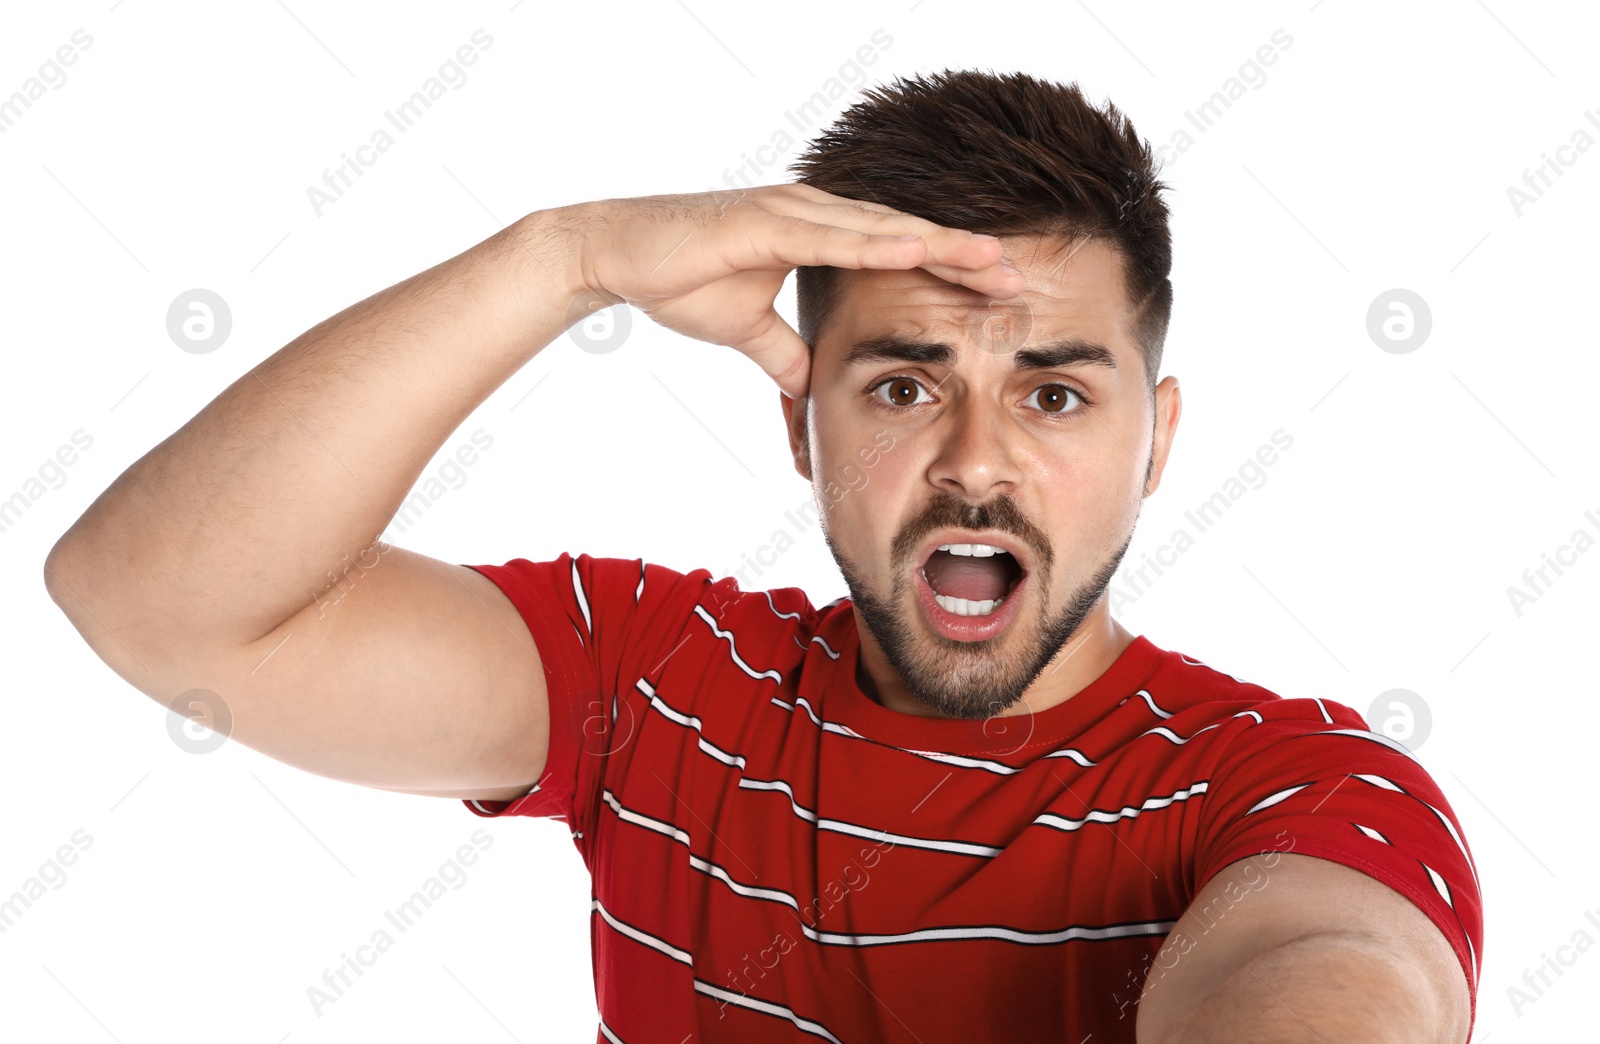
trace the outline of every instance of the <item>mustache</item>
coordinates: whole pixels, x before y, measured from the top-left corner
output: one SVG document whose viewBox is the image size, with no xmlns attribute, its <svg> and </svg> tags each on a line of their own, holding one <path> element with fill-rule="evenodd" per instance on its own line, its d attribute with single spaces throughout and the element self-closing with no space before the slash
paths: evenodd
<svg viewBox="0 0 1600 1044">
<path fill-rule="evenodd" d="M 1010 495 L 1002 494 L 987 503 L 971 504 L 951 493 L 937 493 L 924 511 L 906 525 L 891 547 L 894 562 L 908 559 L 929 534 L 942 528 L 992 529 L 1014 536 L 1031 549 L 1040 570 L 1047 570 L 1053 562 L 1053 554 L 1044 533 L 1026 519 Z"/>
</svg>

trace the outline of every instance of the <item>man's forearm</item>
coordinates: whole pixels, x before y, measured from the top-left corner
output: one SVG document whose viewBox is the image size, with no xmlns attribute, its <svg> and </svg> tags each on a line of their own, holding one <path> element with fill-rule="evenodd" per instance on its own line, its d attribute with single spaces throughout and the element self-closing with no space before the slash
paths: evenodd
<svg viewBox="0 0 1600 1044">
<path fill-rule="evenodd" d="M 1379 941 L 1348 935 L 1322 933 L 1293 941 L 1260 954 L 1233 973 L 1189 1018 L 1183 1026 L 1159 1044 L 1274 1044 L 1316 1040 L 1326 1044 L 1456 1044 L 1465 1037 L 1465 1026 L 1453 1034 L 1444 1013 L 1435 1010 L 1427 985 L 1413 980 L 1416 974 Z"/>
<path fill-rule="evenodd" d="M 373 295 L 313 327 L 240 378 L 169 438 L 127 469 L 64 535 L 47 561 L 47 580 L 70 616 L 79 597 L 94 611 L 97 632 L 117 634 L 120 646 L 158 651 L 175 640 L 216 646 L 244 644 L 271 630 L 326 585 L 326 572 L 374 543 L 427 463 L 449 435 L 483 400 L 566 328 L 580 281 L 572 260 L 576 214 L 570 209 L 536 212 L 447 261 Z"/>
</svg>

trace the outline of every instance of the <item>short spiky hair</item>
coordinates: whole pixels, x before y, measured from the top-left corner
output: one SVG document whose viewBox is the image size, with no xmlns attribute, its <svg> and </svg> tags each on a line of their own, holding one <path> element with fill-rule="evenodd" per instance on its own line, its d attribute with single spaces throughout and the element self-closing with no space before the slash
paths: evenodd
<svg viewBox="0 0 1600 1044">
<path fill-rule="evenodd" d="M 1106 241 L 1121 259 L 1135 337 L 1141 348 L 1149 387 L 1155 385 L 1171 310 L 1171 250 L 1167 208 L 1149 144 L 1138 137 L 1130 121 L 1109 100 L 1102 109 L 1091 106 L 1075 83 L 1063 85 L 1025 75 L 948 70 L 868 89 L 789 166 L 797 181 L 840 196 L 877 202 L 950 227 L 994 235 L 1051 235 L 1073 243 L 1088 235 Z M 797 277 L 799 335 L 813 347 L 839 297 L 838 268 L 799 267 Z"/>
</svg>

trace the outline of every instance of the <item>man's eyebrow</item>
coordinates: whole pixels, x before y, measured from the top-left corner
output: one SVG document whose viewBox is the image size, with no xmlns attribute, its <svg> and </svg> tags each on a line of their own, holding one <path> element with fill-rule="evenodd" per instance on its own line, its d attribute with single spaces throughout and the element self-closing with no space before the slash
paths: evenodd
<svg viewBox="0 0 1600 1044">
<path fill-rule="evenodd" d="M 955 353 L 951 345 L 941 342 L 920 341 L 892 336 L 882 336 L 861 341 L 851 346 L 842 363 L 847 366 L 890 361 L 947 365 L 953 360 Z M 1103 344 L 1082 338 L 1070 338 L 1035 347 L 1020 349 L 1014 353 L 1014 367 L 1019 370 L 1064 368 L 1076 365 L 1092 365 L 1103 366 L 1113 370 L 1117 368 L 1114 353 Z"/>
</svg>

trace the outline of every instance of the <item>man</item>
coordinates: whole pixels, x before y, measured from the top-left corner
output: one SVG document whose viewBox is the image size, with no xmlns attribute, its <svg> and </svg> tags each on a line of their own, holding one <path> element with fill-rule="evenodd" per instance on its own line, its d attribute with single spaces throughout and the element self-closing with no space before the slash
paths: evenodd
<svg viewBox="0 0 1600 1044">
<path fill-rule="evenodd" d="M 1131 634 L 1110 616 L 1105 593 L 1144 500 L 1160 483 L 1181 409 L 1176 380 L 1156 380 L 1171 301 L 1168 219 L 1148 147 L 1114 106 L 1094 109 L 1073 86 L 962 71 L 896 82 L 849 109 L 798 164 L 802 183 L 730 193 L 615 199 L 531 214 L 484 242 L 317 325 L 242 378 L 115 482 L 56 545 L 45 567 L 49 590 L 100 657 L 163 705 L 196 686 L 217 691 L 232 709 L 234 739 L 303 769 L 366 786 L 462 799 L 474 813 L 564 819 L 590 871 L 599 1040 L 618 1041 L 1430 1041 L 1467 1040 L 1482 946 L 1480 891 L 1466 842 L 1441 791 L 1411 755 L 1336 702 L 1279 696 Z M 733 579 L 585 555 L 466 568 L 374 543 L 427 462 L 467 414 L 574 320 L 622 301 L 685 335 L 739 349 L 776 381 L 797 471 L 810 482 L 850 595 L 817 609 L 799 589 L 744 592 Z M 771 307 L 789 271 L 800 267 L 798 335 Z M 581 510 L 581 493 L 551 492 L 557 510 Z M 352 583 L 327 607 L 330 567 Z"/>
</svg>

